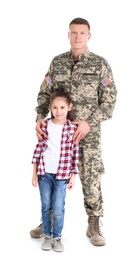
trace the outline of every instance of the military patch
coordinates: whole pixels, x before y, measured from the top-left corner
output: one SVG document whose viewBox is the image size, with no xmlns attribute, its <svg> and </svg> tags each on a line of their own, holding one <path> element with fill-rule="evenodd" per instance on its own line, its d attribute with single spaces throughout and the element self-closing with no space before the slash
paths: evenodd
<svg viewBox="0 0 140 260">
<path fill-rule="evenodd" d="M 108 78 L 105 78 L 102 83 L 105 87 L 106 86 L 112 81 Z"/>
<path fill-rule="evenodd" d="M 51 81 L 51 79 L 49 75 L 45 77 L 45 81 L 48 83 L 52 82 Z"/>
</svg>

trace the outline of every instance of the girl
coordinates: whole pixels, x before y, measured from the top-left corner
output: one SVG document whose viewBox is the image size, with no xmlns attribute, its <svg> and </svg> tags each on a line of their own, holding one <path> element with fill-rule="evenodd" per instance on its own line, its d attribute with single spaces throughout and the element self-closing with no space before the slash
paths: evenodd
<svg viewBox="0 0 140 260">
<path fill-rule="evenodd" d="M 51 118 L 45 120 L 46 125 L 44 128 L 45 135 L 43 136 L 43 140 L 39 141 L 34 151 L 32 160 L 33 166 L 32 186 L 36 187 L 39 185 L 40 196 L 41 200 L 42 224 L 42 228 L 43 234 L 41 235 L 42 241 L 41 248 L 44 250 L 50 250 L 52 247 L 56 252 L 60 252 L 64 251 L 64 247 L 62 243 L 62 233 L 64 222 L 65 206 L 66 188 L 71 189 L 75 186 L 75 175 L 79 173 L 78 167 L 79 165 L 79 147 L 78 142 L 73 140 L 73 135 L 77 128 L 77 126 L 71 123 L 72 117 L 72 106 L 71 99 L 69 93 L 63 90 L 65 89 L 59 88 L 51 95 L 50 100 L 50 104 Z M 53 226 L 52 223 L 52 213 L 53 215 Z"/>
</svg>

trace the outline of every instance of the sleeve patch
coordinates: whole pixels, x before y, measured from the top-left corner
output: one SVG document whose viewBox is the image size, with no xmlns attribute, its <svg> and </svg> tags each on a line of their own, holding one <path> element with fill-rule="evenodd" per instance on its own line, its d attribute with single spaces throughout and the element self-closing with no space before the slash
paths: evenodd
<svg viewBox="0 0 140 260">
<path fill-rule="evenodd" d="M 110 85 L 111 79 L 107 78 L 105 78 L 102 83 L 104 85 L 102 86 L 107 86 L 109 83 Z"/>
<path fill-rule="evenodd" d="M 51 81 L 51 79 L 49 75 L 45 77 L 45 81 L 48 83 L 52 82 Z"/>
</svg>

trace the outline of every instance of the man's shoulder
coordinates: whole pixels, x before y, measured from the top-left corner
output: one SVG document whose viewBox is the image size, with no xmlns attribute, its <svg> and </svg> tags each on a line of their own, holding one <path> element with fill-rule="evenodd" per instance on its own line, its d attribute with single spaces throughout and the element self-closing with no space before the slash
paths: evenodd
<svg viewBox="0 0 140 260">
<path fill-rule="evenodd" d="M 101 61 L 107 62 L 106 58 L 105 58 L 102 56 L 98 54 L 94 53 L 90 51 L 89 56 L 90 57 L 98 60 Z"/>
<path fill-rule="evenodd" d="M 56 61 L 61 59 L 61 60 L 66 58 L 69 57 L 70 53 L 68 50 L 67 52 L 65 52 L 55 56 L 53 59 L 53 61 Z"/>
</svg>

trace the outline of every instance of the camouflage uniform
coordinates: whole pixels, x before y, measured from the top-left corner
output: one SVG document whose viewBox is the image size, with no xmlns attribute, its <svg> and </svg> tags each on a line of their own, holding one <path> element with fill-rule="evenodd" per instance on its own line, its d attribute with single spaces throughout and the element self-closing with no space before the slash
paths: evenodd
<svg viewBox="0 0 140 260">
<path fill-rule="evenodd" d="M 93 53 L 87 49 L 84 53 L 80 55 L 79 60 L 75 65 L 71 50 L 55 57 L 54 58 L 51 63 L 48 71 L 41 85 L 37 100 L 38 104 L 36 108 L 37 114 L 37 118 L 42 118 L 46 117 L 49 111 L 49 102 L 50 94 L 57 88 L 62 86 L 70 92 L 73 100 L 73 108 L 75 120 L 85 120 L 90 124 L 91 128 L 90 132 L 87 134 L 85 138 L 80 141 L 80 177 L 83 189 L 85 210 L 86 210 L 88 216 L 103 216 L 103 206 L 102 208 L 103 201 L 101 189 L 101 176 L 104 172 L 104 168 L 101 151 L 101 134 L 100 123 L 105 120 L 111 118 L 115 106 L 116 100 L 117 92 L 110 66 L 104 58 Z"/>
</svg>

